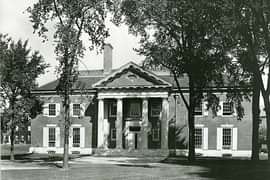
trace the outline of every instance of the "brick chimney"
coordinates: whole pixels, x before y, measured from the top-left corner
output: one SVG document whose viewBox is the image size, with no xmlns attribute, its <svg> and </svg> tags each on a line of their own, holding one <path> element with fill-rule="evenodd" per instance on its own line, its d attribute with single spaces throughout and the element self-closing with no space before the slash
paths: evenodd
<svg viewBox="0 0 270 180">
<path fill-rule="evenodd" d="M 103 70 L 104 68 L 103 72 L 105 75 L 110 74 L 112 69 L 112 54 L 113 46 L 110 44 L 105 44 L 104 47 L 104 53 L 103 66 Z"/>
</svg>

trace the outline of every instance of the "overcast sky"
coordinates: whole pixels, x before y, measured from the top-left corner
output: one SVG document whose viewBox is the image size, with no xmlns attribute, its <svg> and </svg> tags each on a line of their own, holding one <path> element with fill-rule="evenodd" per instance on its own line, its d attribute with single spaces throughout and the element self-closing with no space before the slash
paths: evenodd
<svg viewBox="0 0 270 180">
<path fill-rule="evenodd" d="M 9 36 L 16 40 L 20 39 L 25 40 L 29 39 L 29 44 L 32 50 L 38 50 L 43 56 L 46 62 L 50 64 L 51 66 L 46 74 L 41 76 L 38 80 L 39 85 L 42 85 L 55 79 L 56 79 L 55 68 L 57 66 L 58 62 L 55 57 L 54 52 L 54 45 L 53 40 L 51 36 L 53 32 L 49 34 L 49 41 L 42 43 L 42 39 L 36 34 L 33 34 L 33 29 L 31 24 L 29 20 L 29 15 L 26 11 L 27 7 L 31 6 L 31 5 L 38 0 L 0 0 L 0 33 L 9 34 Z M 128 28 L 124 25 L 117 27 L 108 21 L 107 25 L 110 30 L 110 37 L 106 39 L 106 43 L 111 43 L 114 48 L 113 51 L 113 68 L 116 68 L 130 61 L 135 61 L 133 62 L 139 63 L 143 60 L 143 56 L 138 56 L 133 49 L 139 47 L 138 42 L 139 39 L 128 33 Z M 88 49 L 83 59 L 83 63 L 79 63 L 79 69 L 83 70 L 88 69 L 102 69 L 103 65 L 103 54 L 98 54 L 95 50 L 90 53 Z M 53 31 L 53 28 L 50 30 Z M 87 47 L 87 44 L 84 45 Z"/>
</svg>

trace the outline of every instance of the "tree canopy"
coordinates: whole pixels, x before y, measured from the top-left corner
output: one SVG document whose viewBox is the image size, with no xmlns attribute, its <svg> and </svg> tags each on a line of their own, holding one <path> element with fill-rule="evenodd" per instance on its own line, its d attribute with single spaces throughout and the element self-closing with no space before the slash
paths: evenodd
<svg viewBox="0 0 270 180">
<path fill-rule="evenodd" d="M 2 108 L 4 109 L 3 116 L 1 119 L 1 124 L 6 126 L 10 130 L 11 134 L 11 146 L 13 146 L 14 134 L 14 130 L 16 126 L 20 127 L 20 126 L 24 125 L 25 121 L 36 116 L 41 110 L 41 104 L 39 100 L 33 95 L 31 93 L 32 90 L 38 86 L 36 80 L 38 76 L 44 73 L 45 69 L 48 65 L 44 61 L 42 57 L 37 50 L 32 53 L 31 54 L 31 50 L 28 46 L 28 41 L 24 42 L 20 40 L 16 42 L 13 41 L 5 35 L 0 34 L 0 49 L 1 56 L 0 61 L 1 67 L 0 71 L 1 79 L 1 91 L 0 95 L 3 100 Z M 11 159 L 13 159 L 13 147 L 11 147 Z"/>
</svg>

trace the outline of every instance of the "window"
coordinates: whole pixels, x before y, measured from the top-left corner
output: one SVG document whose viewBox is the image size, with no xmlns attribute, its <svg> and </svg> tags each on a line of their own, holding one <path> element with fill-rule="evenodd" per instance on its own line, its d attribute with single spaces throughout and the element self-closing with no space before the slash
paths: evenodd
<svg viewBox="0 0 270 180">
<path fill-rule="evenodd" d="M 230 128 L 223 128 L 222 133 L 222 141 L 223 139 L 222 144 L 222 149 L 231 149 L 232 145 L 232 129 Z"/>
<path fill-rule="evenodd" d="M 55 132 L 55 128 L 49 128 L 49 137 L 48 146 L 51 147 L 55 147 L 56 141 Z"/>
<path fill-rule="evenodd" d="M 49 116 L 56 116 L 56 104 L 49 104 Z"/>
<path fill-rule="evenodd" d="M 154 142 L 159 141 L 160 137 L 160 132 L 159 128 L 153 128 L 152 131 L 152 141 L 156 141 Z"/>
<path fill-rule="evenodd" d="M 80 116 L 81 114 L 81 108 L 80 104 L 73 104 L 73 108 L 72 106 L 73 112 L 73 116 Z"/>
<path fill-rule="evenodd" d="M 111 131 L 111 141 L 116 141 L 116 128 L 112 128 Z"/>
<path fill-rule="evenodd" d="M 202 140 L 203 136 L 202 131 L 203 133 L 202 128 L 195 128 L 195 148 L 200 149 L 202 148 Z"/>
<path fill-rule="evenodd" d="M 223 102 L 223 115 L 232 115 L 233 113 L 233 103 L 231 102 Z"/>
<path fill-rule="evenodd" d="M 139 102 L 132 102 L 130 103 L 129 116 L 132 117 L 139 117 L 141 115 L 141 111 L 140 104 Z"/>
<path fill-rule="evenodd" d="M 73 147 L 80 147 L 80 128 L 73 128 Z"/>
<path fill-rule="evenodd" d="M 151 106 L 151 116 L 154 117 L 159 117 L 160 116 L 161 108 L 161 104 L 159 103 L 153 103 Z"/>
<path fill-rule="evenodd" d="M 109 105 L 109 117 L 116 117 L 117 113 L 117 106 L 115 102 L 111 102 Z"/>
<path fill-rule="evenodd" d="M 202 101 L 201 101 L 195 105 L 194 114 L 195 115 L 203 115 L 202 105 Z"/>
</svg>

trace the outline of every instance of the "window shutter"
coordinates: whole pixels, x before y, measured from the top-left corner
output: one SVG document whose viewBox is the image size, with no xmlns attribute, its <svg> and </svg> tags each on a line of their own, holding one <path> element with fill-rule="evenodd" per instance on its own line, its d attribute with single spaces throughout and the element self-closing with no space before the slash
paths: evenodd
<svg viewBox="0 0 270 180">
<path fill-rule="evenodd" d="M 60 103 L 56 103 L 56 116 L 59 116 L 60 114 Z"/>
<path fill-rule="evenodd" d="M 237 128 L 233 128 L 233 130 L 232 137 L 233 135 L 232 142 L 232 148 L 233 150 L 237 150 L 237 146 L 238 142 L 237 143 L 238 139 L 238 129 Z"/>
<path fill-rule="evenodd" d="M 71 126 L 69 136 L 69 147 L 71 148 L 73 145 L 73 129 Z"/>
<path fill-rule="evenodd" d="M 48 127 L 43 127 L 43 147 L 48 147 L 48 135 L 49 137 Z"/>
<path fill-rule="evenodd" d="M 221 150 L 222 148 L 222 128 L 217 128 L 217 138 L 216 136 L 217 140 L 217 150 Z"/>
<path fill-rule="evenodd" d="M 204 116 L 208 116 L 207 103 L 208 102 L 203 102 L 203 114 Z"/>
<path fill-rule="evenodd" d="M 45 103 L 43 106 L 43 114 L 44 116 L 48 116 L 49 114 L 49 103 Z"/>
<path fill-rule="evenodd" d="M 56 147 L 60 147 L 60 127 L 56 127 L 55 132 L 56 130 Z"/>
<path fill-rule="evenodd" d="M 80 116 L 84 117 L 85 115 L 85 105 L 86 107 L 85 103 L 81 103 L 83 104 L 80 104 L 81 111 L 81 115 Z"/>
<path fill-rule="evenodd" d="M 70 106 L 70 116 L 73 117 L 73 103 L 71 103 Z M 73 134 L 73 131 L 72 132 Z"/>
<path fill-rule="evenodd" d="M 217 113 L 218 116 L 222 116 L 223 114 L 223 101 L 220 101 L 219 104 L 220 108 Z"/>
<path fill-rule="evenodd" d="M 85 127 L 81 127 L 80 130 L 80 147 L 83 148 L 85 147 Z"/>
<path fill-rule="evenodd" d="M 204 128 L 203 129 L 203 149 L 207 150 L 208 148 L 208 128 L 206 127 Z"/>
</svg>

